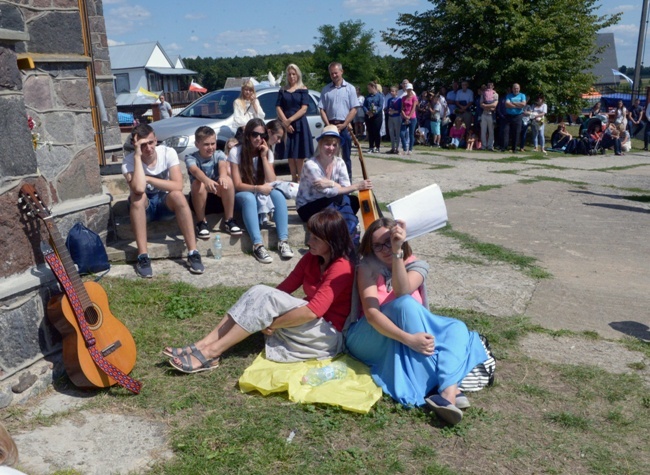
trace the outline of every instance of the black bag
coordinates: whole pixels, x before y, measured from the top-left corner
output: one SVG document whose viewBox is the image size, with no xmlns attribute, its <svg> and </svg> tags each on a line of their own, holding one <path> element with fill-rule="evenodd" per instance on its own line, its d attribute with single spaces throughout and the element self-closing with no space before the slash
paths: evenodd
<svg viewBox="0 0 650 475">
<path fill-rule="evenodd" d="M 585 140 L 585 139 L 575 138 L 570 140 L 567 145 L 565 149 L 565 154 L 576 154 L 587 155 L 589 152 L 589 147 Z"/>
<path fill-rule="evenodd" d="M 66 245 L 74 262 L 78 266 L 79 274 L 88 274 L 101 272 L 110 269 L 107 253 L 99 235 L 86 227 L 82 223 L 78 222 L 71 228 L 66 240 Z"/>
</svg>

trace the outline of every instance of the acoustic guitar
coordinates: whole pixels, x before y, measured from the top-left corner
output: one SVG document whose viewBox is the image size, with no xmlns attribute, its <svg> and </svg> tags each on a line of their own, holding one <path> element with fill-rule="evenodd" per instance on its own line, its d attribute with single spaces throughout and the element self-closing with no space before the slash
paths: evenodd
<svg viewBox="0 0 650 475">
<path fill-rule="evenodd" d="M 362 214 L 362 219 L 365 230 L 375 221 L 383 216 L 378 204 L 375 196 L 372 190 L 359 190 L 358 193 L 360 205 L 360 210 Z M 368 176 L 363 157 L 361 146 L 354 133 L 351 126 L 349 124 L 348 130 L 358 152 L 363 178 L 364 180 L 368 180 Z"/>
<path fill-rule="evenodd" d="M 32 185 L 27 184 L 22 186 L 19 193 L 24 210 L 28 216 L 42 219 L 48 231 L 51 245 L 58 255 L 68 275 L 74 289 L 83 307 L 85 318 L 96 341 L 96 347 L 102 354 L 106 360 L 126 374 L 130 373 L 136 362 L 136 349 L 134 340 L 128 329 L 113 316 L 109 308 L 107 295 L 103 288 L 95 282 L 82 282 L 63 239 L 55 225 L 50 212 Z M 51 299 L 47 306 L 47 317 L 63 337 L 63 362 L 69 378 L 79 388 L 102 388 L 114 385 L 116 381 L 107 375 L 96 365 L 88 351 L 74 312 L 66 295 L 62 294 Z"/>
</svg>

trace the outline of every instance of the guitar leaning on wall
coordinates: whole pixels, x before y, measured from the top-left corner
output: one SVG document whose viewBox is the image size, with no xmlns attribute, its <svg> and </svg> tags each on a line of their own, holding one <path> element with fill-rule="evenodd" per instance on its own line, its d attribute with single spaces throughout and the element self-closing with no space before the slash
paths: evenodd
<svg viewBox="0 0 650 475">
<path fill-rule="evenodd" d="M 83 309 L 84 316 L 95 342 L 95 347 L 103 357 L 107 361 L 125 374 L 130 373 L 136 362 L 136 347 L 131 333 L 109 310 L 107 294 L 100 285 L 94 282 L 83 283 L 78 273 L 64 241 L 54 223 L 51 213 L 42 201 L 32 185 L 23 185 L 20 190 L 20 197 L 28 216 L 41 218 L 48 231 L 51 244 L 59 258 Z M 51 299 L 47 307 L 47 315 L 50 321 L 61 334 L 63 338 L 63 361 L 68 376 L 75 385 L 81 388 L 102 388 L 114 385 L 117 381 L 105 373 L 92 358 L 74 312 L 67 295 L 63 294 Z"/>
<path fill-rule="evenodd" d="M 360 210 L 362 214 L 362 219 L 365 230 L 375 221 L 383 216 L 381 210 L 380 210 L 375 196 L 372 190 L 359 190 L 358 194 L 360 205 Z M 363 177 L 364 180 L 368 180 L 368 177 L 362 153 L 361 146 L 353 132 L 352 127 L 348 125 L 348 130 L 356 148 L 357 148 Z"/>
</svg>

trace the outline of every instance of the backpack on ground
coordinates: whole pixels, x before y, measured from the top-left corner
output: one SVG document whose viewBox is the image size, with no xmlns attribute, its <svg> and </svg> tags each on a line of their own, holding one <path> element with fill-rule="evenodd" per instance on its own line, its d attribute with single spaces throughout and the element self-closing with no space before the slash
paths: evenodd
<svg viewBox="0 0 650 475">
<path fill-rule="evenodd" d="M 82 223 L 78 222 L 71 228 L 66 240 L 66 245 L 74 262 L 77 266 L 80 274 L 89 274 L 101 272 L 110 269 L 110 265 L 105 247 L 99 235 L 86 227 Z"/>
</svg>

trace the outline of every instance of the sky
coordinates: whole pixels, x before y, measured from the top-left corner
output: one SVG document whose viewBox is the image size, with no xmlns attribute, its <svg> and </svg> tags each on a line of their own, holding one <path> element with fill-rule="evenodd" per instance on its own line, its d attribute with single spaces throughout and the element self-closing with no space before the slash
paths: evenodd
<svg viewBox="0 0 650 475">
<path fill-rule="evenodd" d="M 142 0 L 103 0 L 109 45 L 131 44 L 158 41 L 170 57 L 225 57 L 296 52 L 313 49 L 319 26 L 327 24 L 337 26 L 346 20 L 362 20 L 367 28 L 375 32 L 376 53 L 380 55 L 395 53 L 381 41 L 379 32 L 395 25 L 399 13 L 413 13 L 430 9 L 431 4 L 425 0 L 304 0 L 287 9 L 288 2 L 273 0 L 189 0 L 159 0 L 155 2 Z M 643 0 L 601 0 L 599 11 L 601 15 L 623 12 L 619 24 L 602 31 L 614 33 L 619 66 L 634 66 Z M 650 65 L 650 51 L 644 52 L 644 66 Z M 646 51 L 650 45 L 650 41 L 646 40 Z"/>
</svg>

